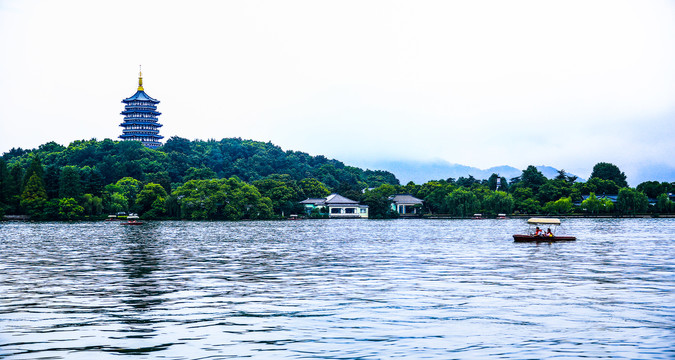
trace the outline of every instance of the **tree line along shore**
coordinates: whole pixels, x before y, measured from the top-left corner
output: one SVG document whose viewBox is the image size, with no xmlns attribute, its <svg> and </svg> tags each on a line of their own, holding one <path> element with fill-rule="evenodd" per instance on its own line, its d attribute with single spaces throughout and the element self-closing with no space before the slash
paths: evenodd
<svg viewBox="0 0 675 360">
<path fill-rule="evenodd" d="M 273 144 L 236 138 L 202 141 L 171 137 L 161 148 L 149 149 L 138 142 L 105 140 L 74 141 L 66 147 L 51 141 L 31 150 L 13 148 L 0 157 L 0 215 L 7 217 L 23 216 L 35 220 L 105 219 L 109 214 L 136 213 L 143 219 L 233 220 L 286 218 L 291 214 L 304 214 L 304 206 L 298 202 L 308 198 L 322 198 L 334 192 L 369 206 L 369 218 L 394 218 L 400 216 L 391 208 L 389 198 L 396 194 L 409 194 L 424 201 L 419 213 L 429 216 L 468 217 L 478 212 L 489 218 L 498 214 L 538 214 L 564 216 L 602 216 L 671 215 L 675 212 L 673 197 L 675 182 L 646 181 L 633 188 L 628 186 L 625 175 L 616 165 L 602 162 L 595 165 L 588 181 L 581 182 L 561 169 L 555 178 L 548 179 L 532 165 L 515 178 L 507 179 L 493 173 L 488 179 L 476 179 L 470 176 L 401 185 L 395 175 L 387 171 L 362 169 L 346 165 L 339 161 L 295 151 L 285 151 Z M 310 213 L 309 217 L 322 217 L 317 213 Z"/>
</svg>

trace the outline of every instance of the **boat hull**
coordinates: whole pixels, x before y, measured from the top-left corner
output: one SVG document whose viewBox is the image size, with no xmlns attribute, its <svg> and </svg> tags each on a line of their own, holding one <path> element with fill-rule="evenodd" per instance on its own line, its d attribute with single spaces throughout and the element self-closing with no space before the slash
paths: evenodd
<svg viewBox="0 0 675 360">
<path fill-rule="evenodd" d="M 547 242 L 570 241 L 575 241 L 577 237 L 569 236 L 544 236 L 522 235 L 517 234 L 513 236 L 515 242 Z"/>
</svg>

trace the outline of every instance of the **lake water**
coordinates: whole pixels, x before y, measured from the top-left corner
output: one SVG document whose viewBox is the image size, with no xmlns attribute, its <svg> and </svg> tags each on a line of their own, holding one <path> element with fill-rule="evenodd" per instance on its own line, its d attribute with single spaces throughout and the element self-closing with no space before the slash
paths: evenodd
<svg viewBox="0 0 675 360">
<path fill-rule="evenodd" d="M 550 358 L 675 359 L 675 219 L 569 219 L 562 228 L 578 237 L 577 242 L 546 244 L 513 243 L 511 235 L 525 230 L 525 219 L 505 220 L 318 220 L 263 222 L 149 222 L 141 226 L 122 226 L 113 222 L 87 223 L 0 223 L 0 355 L 13 359 L 110 359 L 135 358 L 185 359 L 382 359 L 397 358 L 418 359 Z"/>
</svg>

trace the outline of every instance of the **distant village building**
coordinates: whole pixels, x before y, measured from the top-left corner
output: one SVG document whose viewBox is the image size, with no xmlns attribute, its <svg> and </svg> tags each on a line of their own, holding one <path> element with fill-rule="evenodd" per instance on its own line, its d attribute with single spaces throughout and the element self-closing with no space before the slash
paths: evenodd
<svg viewBox="0 0 675 360">
<path fill-rule="evenodd" d="M 618 195 L 616 194 L 604 195 L 606 194 L 602 194 L 600 195 L 596 195 L 596 197 L 597 199 L 602 200 L 609 199 L 612 203 L 616 204 L 618 197 Z M 582 200 L 579 204 L 590 197 L 590 195 L 582 195 Z"/>
<path fill-rule="evenodd" d="M 397 194 L 389 197 L 389 199 L 391 202 L 391 209 L 402 215 L 406 215 L 421 214 L 421 207 L 423 204 L 423 200 L 419 199 L 408 194 Z"/>
<path fill-rule="evenodd" d="M 368 205 L 360 205 L 358 201 L 352 200 L 337 194 L 332 194 L 325 198 L 309 198 L 299 203 L 304 205 L 307 212 L 309 214 L 315 209 L 319 209 L 320 212 L 326 214 L 331 218 L 368 218 Z"/>
<path fill-rule="evenodd" d="M 148 96 L 144 91 L 142 79 L 142 74 L 139 70 L 139 85 L 136 93 L 132 96 L 121 101 L 125 104 L 125 109 L 121 113 L 124 117 L 124 122 L 119 125 L 124 128 L 119 138 L 125 141 L 139 141 L 145 146 L 149 148 L 156 148 L 162 145 L 160 141 L 163 137 L 159 133 L 159 129 L 162 125 L 158 121 L 158 116 L 162 114 L 156 110 L 159 101 Z"/>
<path fill-rule="evenodd" d="M 618 194 L 611 194 L 609 195 L 603 194 L 599 195 L 595 195 L 597 199 L 602 200 L 608 199 L 614 204 L 616 204 L 618 199 Z M 581 201 L 575 202 L 574 205 L 579 206 L 580 206 L 582 202 L 590 197 L 590 195 L 582 195 L 582 197 Z M 648 198 L 648 204 L 652 206 L 656 205 L 658 199 L 654 198 Z M 670 200 L 673 201 L 675 200 L 675 195 L 669 193 L 668 195 Z"/>
</svg>

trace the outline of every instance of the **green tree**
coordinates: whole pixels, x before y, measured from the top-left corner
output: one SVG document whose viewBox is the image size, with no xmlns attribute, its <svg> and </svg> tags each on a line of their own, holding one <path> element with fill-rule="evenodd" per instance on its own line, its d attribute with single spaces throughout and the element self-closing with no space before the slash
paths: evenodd
<svg viewBox="0 0 675 360">
<path fill-rule="evenodd" d="M 572 211 L 573 205 L 572 201 L 569 197 L 565 197 L 557 200 L 546 203 L 546 204 L 543 210 L 547 213 L 560 214 L 566 214 Z"/>
<path fill-rule="evenodd" d="M 461 187 L 456 189 L 446 196 L 445 200 L 448 213 L 453 216 L 466 217 L 471 215 L 480 210 L 480 202 L 476 195 L 470 191 Z"/>
<path fill-rule="evenodd" d="M 47 196 L 43 181 L 39 174 L 34 172 L 26 185 L 21 197 L 21 206 L 26 210 L 28 215 L 36 218 L 40 218 L 43 216 L 42 211 L 47 200 Z"/>
<path fill-rule="evenodd" d="M 304 197 L 309 198 L 323 198 L 331 194 L 330 193 L 329 189 L 322 183 L 316 179 L 312 178 L 304 178 L 299 182 L 299 186 Z"/>
<path fill-rule="evenodd" d="M 185 183 L 174 190 L 172 195 L 176 197 L 180 206 L 181 218 L 195 220 L 218 219 L 218 208 L 226 205 L 226 195 L 224 191 L 221 191 L 221 182 L 218 180 L 190 180 Z"/>
<path fill-rule="evenodd" d="M 522 187 L 528 187 L 532 189 L 536 193 L 538 192 L 539 188 L 547 182 L 547 178 L 534 166 L 530 164 L 522 173 L 518 185 Z"/>
<path fill-rule="evenodd" d="M 21 196 L 23 188 L 23 170 L 20 165 L 15 163 L 10 167 L 9 172 L 9 176 L 5 185 L 6 193 L 7 209 L 7 213 L 12 214 L 18 214 L 23 213 L 20 204 L 21 200 Z"/>
<path fill-rule="evenodd" d="M 581 194 L 587 195 L 593 192 L 597 194 L 604 194 L 609 195 L 618 194 L 620 187 L 612 180 L 606 180 L 598 178 L 593 178 L 585 183 L 579 183 L 575 184 L 575 188 L 577 188 Z"/>
<path fill-rule="evenodd" d="M 113 192 L 110 197 L 110 200 L 107 207 L 109 213 L 115 214 L 123 212 L 129 212 L 129 201 L 123 194 L 118 192 Z"/>
<path fill-rule="evenodd" d="M 512 186 L 513 191 L 512 195 L 514 200 L 514 207 L 515 211 L 526 214 L 536 214 L 541 212 L 541 205 L 539 201 L 534 197 L 534 192 L 531 188 L 527 187 L 516 187 L 514 190 Z"/>
<path fill-rule="evenodd" d="M 58 198 L 59 194 L 59 184 L 61 173 L 61 169 L 58 165 L 53 164 L 46 166 L 44 178 L 45 182 L 45 186 L 47 193 L 48 198 L 51 199 Z"/>
<path fill-rule="evenodd" d="M 228 201 L 223 211 L 225 218 L 229 220 L 250 219 L 270 219 L 273 215 L 273 207 L 270 199 L 262 196 L 254 186 L 241 182 L 239 179 L 231 178 L 226 181 L 229 188 Z"/>
<path fill-rule="evenodd" d="M 670 199 L 668 194 L 664 193 L 658 195 L 657 200 L 655 207 L 656 211 L 660 213 L 669 213 L 674 211 L 675 209 L 675 203 L 671 200 Z"/>
<path fill-rule="evenodd" d="M 80 174 L 82 187 L 84 193 L 88 193 L 97 196 L 101 195 L 104 183 L 104 179 L 102 174 L 97 168 L 93 168 L 89 166 L 85 166 L 80 170 Z"/>
<path fill-rule="evenodd" d="M 455 182 L 456 185 L 461 187 L 470 188 L 476 185 L 480 184 L 480 181 L 476 179 L 473 175 L 469 175 L 467 178 L 463 177 L 459 177 Z"/>
<path fill-rule="evenodd" d="M 65 147 L 53 141 L 46 143 L 39 146 L 38 151 L 39 153 L 44 154 L 48 154 L 59 153 L 66 149 Z"/>
<path fill-rule="evenodd" d="M 157 218 L 162 217 L 165 213 L 165 203 L 167 196 L 165 189 L 160 184 L 149 183 L 144 186 L 142 191 L 137 195 L 136 204 L 140 214 L 145 218 Z"/>
<path fill-rule="evenodd" d="M 49 199 L 45 204 L 44 208 L 43 209 L 44 219 L 60 219 L 59 214 L 59 199 Z"/>
<path fill-rule="evenodd" d="M 370 187 L 377 187 L 384 184 L 399 185 L 399 180 L 395 176 L 395 175 L 387 171 L 377 170 L 368 170 L 362 171 L 359 169 L 356 170 L 360 178 Z"/>
<path fill-rule="evenodd" d="M 9 172 L 6 163 L 4 159 L 0 157 L 0 208 L 4 210 L 4 207 L 7 202 L 9 195 L 7 189 L 9 178 Z"/>
<path fill-rule="evenodd" d="M 616 206 L 619 211 L 624 214 L 632 214 L 643 213 L 647 211 L 648 207 L 648 200 L 647 196 L 643 193 L 630 188 L 624 188 L 619 191 L 617 199 Z"/>
<path fill-rule="evenodd" d="M 591 192 L 588 198 L 582 201 L 581 206 L 585 211 L 594 214 L 598 213 L 600 211 L 602 204 L 595 194 Z"/>
<path fill-rule="evenodd" d="M 84 215 L 101 215 L 103 210 L 102 199 L 98 197 L 91 194 L 85 194 L 82 196 L 81 205 L 84 210 Z"/>
<path fill-rule="evenodd" d="M 235 177 L 227 179 L 211 180 L 191 180 L 179 187 L 171 194 L 177 198 L 182 218 L 198 220 L 213 219 L 239 220 L 244 219 L 267 219 L 273 216 L 272 204 L 269 198 L 262 197 L 260 193 L 254 186 L 245 183 Z"/>
<path fill-rule="evenodd" d="M 142 190 L 143 186 L 142 182 L 131 177 L 126 177 L 119 180 L 114 185 L 121 190 L 119 191 L 128 201 L 127 207 L 128 211 L 135 211 L 135 206 L 137 194 Z"/>
<path fill-rule="evenodd" d="M 424 201 L 424 205 L 428 213 L 448 213 L 446 197 L 457 188 L 453 185 L 445 181 L 431 181 L 422 185 L 418 193 L 418 197 L 421 197 Z"/>
<path fill-rule="evenodd" d="M 605 213 L 612 213 L 614 210 L 614 203 L 609 198 L 605 198 L 600 200 L 601 201 L 600 212 Z"/>
<path fill-rule="evenodd" d="M 657 181 L 647 181 L 639 184 L 636 188 L 636 190 L 642 192 L 650 198 L 655 199 L 661 194 L 666 193 L 669 188 L 669 184 L 665 182 L 661 183 Z"/>
<path fill-rule="evenodd" d="M 168 194 L 172 191 L 171 180 L 168 171 L 161 171 L 159 172 L 150 173 L 146 174 L 146 182 L 151 183 L 160 184 L 165 190 Z"/>
<path fill-rule="evenodd" d="M 24 186 L 27 184 L 30 178 L 33 174 L 37 174 L 39 178 L 43 180 L 44 183 L 44 169 L 43 169 L 41 161 L 39 157 L 34 155 L 32 157 L 30 165 L 24 175 Z"/>
<path fill-rule="evenodd" d="M 541 205 L 537 199 L 529 198 L 524 200 L 518 201 L 516 205 L 516 209 L 520 212 L 524 214 L 536 214 L 541 213 L 542 209 Z"/>
<path fill-rule="evenodd" d="M 399 216 L 397 212 L 392 209 L 389 197 L 399 192 L 401 186 L 396 186 L 388 184 L 383 184 L 383 185 L 365 192 L 362 202 L 369 207 L 369 218 L 374 219 L 384 219 L 395 218 Z"/>
<path fill-rule="evenodd" d="M 503 191 L 493 191 L 484 199 L 483 206 L 486 211 L 491 214 L 509 214 L 513 212 L 515 204 L 515 202 L 511 194 L 509 194 Z"/>
<path fill-rule="evenodd" d="M 64 198 L 78 198 L 83 195 L 83 191 L 82 186 L 79 169 L 75 166 L 65 166 L 61 168 L 61 174 L 59 182 L 59 197 Z"/>
<path fill-rule="evenodd" d="M 84 212 L 84 208 L 78 204 L 76 200 L 72 198 L 62 198 L 58 200 L 59 210 L 58 214 L 60 219 L 68 220 L 72 220 L 80 218 Z"/>
<path fill-rule="evenodd" d="M 604 162 L 600 162 L 594 166 L 589 180 L 596 178 L 606 180 L 612 180 L 618 187 L 623 188 L 628 186 L 626 179 L 626 175 L 614 164 Z"/>
<path fill-rule="evenodd" d="M 575 182 L 578 178 L 577 176 L 572 175 L 568 175 L 564 169 L 558 171 L 558 175 L 553 179 L 556 180 L 561 180 L 567 182 L 571 184 Z"/>
<path fill-rule="evenodd" d="M 567 197 L 571 195 L 572 189 L 571 184 L 563 180 L 549 180 L 540 187 L 538 192 L 537 197 L 540 202 L 545 203 L 559 199 L 563 197 Z"/>
<path fill-rule="evenodd" d="M 195 180 L 201 180 L 212 179 L 217 178 L 217 174 L 212 170 L 204 167 L 200 168 L 191 167 L 186 170 L 184 177 L 183 176 L 184 181 Z"/>
<path fill-rule="evenodd" d="M 260 180 L 256 180 L 251 184 L 258 189 L 262 196 L 270 198 L 273 206 L 274 212 L 283 216 L 303 211 L 302 205 L 298 203 L 301 199 L 300 190 L 295 181 L 291 179 L 289 175 L 283 176 L 273 176 Z"/>
</svg>

